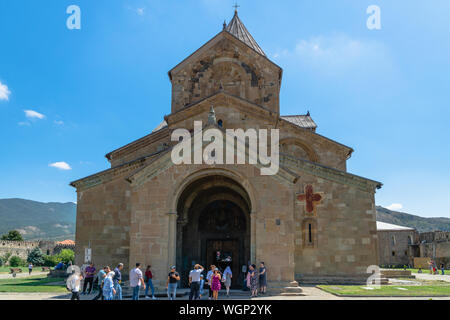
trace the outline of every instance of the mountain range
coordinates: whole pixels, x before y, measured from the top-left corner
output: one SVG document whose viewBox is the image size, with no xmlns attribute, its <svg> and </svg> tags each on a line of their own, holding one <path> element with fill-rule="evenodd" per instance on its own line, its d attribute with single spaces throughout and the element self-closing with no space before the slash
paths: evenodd
<svg viewBox="0 0 450 320">
<path fill-rule="evenodd" d="M 25 240 L 57 240 L 74 239 L 76 215 L 76 204 L 72 202 L 64 203 L 59 203 L 55 202 L 45 203 L 30 200 L 20 199 L 0 199 L 0 235 L 7 233 L 10 230 L 18 230 L 22 235 Z"/>
<path fill-rule="evenodd" d="M 57 240 L 74 239 L 76 219 L 76 204 L 72 202 L 63 203 L 53 202 L 46 203 L 16 198 L 17 199 L 0 199 L 0 235 L 14 229 L 20 232 L 25 240 Z M 437 230 L 446 231 L 450 231 L 450 218 L 426 218 L 402 212 L 393 211 L 377 205 L 377 221 L 403 226 L 415 228 L 420 232 L 433 231 Z"/>
<path fill-rule="evenodd" d="M 421 217 L 419 216 L 401 212 L 393 211 L 380 206 L 376 206 L 377 214 L 377 221 L 408 227 L 418 229 L 416 230 L 420 232 L 437 231 L 450 231 L 450 218 L 443 217 L 429 218 Z"/>
</svg>

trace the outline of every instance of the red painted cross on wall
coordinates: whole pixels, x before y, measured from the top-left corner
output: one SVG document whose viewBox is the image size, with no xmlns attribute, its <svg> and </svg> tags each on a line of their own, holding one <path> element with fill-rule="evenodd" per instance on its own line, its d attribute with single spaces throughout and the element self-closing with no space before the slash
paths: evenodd
<svg viewBox="0 0 450 320">
<path fill-rule="evenodd" d="M 321 201 L 322 200 L 322 196 L 318 193 L 314 194 L 312 185 L 307 185 L 305 188 L 305 194 L 300 195 L 296 198 L 300 201 L 305 201 L 306 203 L 306 212 L 311 213 L 313 213 L 315 209 L 315 205 Z"/>
</svg>

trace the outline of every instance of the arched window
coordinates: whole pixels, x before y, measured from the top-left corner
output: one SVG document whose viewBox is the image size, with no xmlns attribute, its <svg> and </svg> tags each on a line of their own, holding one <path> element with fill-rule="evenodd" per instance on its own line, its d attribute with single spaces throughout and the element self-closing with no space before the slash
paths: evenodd
<svg viewBox="0 0 450 320">
<path fill-rule="evenodd" d="M 223 120 L 220 119 L 218 122 L 218 126 L 221 127 L 223 127 Z"/>
</svg>

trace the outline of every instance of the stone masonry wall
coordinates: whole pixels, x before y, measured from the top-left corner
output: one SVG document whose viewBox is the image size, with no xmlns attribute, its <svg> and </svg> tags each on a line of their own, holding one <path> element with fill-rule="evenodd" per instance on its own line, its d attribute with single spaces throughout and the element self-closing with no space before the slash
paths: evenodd
<svg viewBox="0 0 450 320">
<path fill-rule="evenodd" d="M 129 249 L 130 211 L 130 199 L 131 193 L 129 189 L 129 183 L 125 181 L 125 176 L 123 175 L 111 181 L 88 189 L 83 191 L 78 191 L 77 219 L 76 232 L 76 264 L 80 266 L 84 264 L 85 248 L 92 247 L 92 261 L 97 267 L 108 265 L 112 267 L 121 262 L 125 264 L 126 271 L 128 267 Z"/>
<path fill-rule="evenodd" d="M 377 237 L 375 216 L 374 199 L 373 193 L 360 190 L 353 186 L 340 184 L 309 175 L 302 175 L 296 186 L 296 192 L 302 194 L 306 185 L 312 185 L 314 192 L 322 195 L 322 200 L 316 207 L 316 214 L 306 213 L 304 202 L 295 201 L 295 247 L 296 277 L 300 282 L 315 281 L 343 282 L 363 280 L 367 278 L 367 268 L 371 265 L 378 265 L 377 248 Z M 302 225 L 305 220 L 313 225 L 313 243 L 311 244 L 306 236 L 310 231 Z"/>
</svg>

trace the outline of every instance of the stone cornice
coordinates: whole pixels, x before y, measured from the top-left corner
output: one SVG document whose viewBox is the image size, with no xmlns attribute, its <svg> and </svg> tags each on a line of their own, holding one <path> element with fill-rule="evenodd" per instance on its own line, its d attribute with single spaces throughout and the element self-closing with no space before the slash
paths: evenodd
<svg viewBox="0 0 450 320">
<path fill-rule="evenodd" d="M 151 133 L 126 145 L 119 148 L 105 155 L 108 160 L 112 160 L 119 157 L 137 150 L 141 148 L 149 145 L 157 141 L 167 137 L 169 135 L 169 131 L 167 127 L 165 127 L 160 130 Z"/>
<path fill-rule="evenodd" d="M 181 121 L 186 120 L 186 118 L 209 110 L 212 104 L 219 104 L 223 103 L 228 107 L 234 107 L 241 111 L 262 119 L 273 118 L 274 124 L 279 116 L 279 114 L 263 106 L 259 105 L 237 96 L 221 91 L 219 91 L 211 95 L 193 103 L 174 113 L 165 116 L 164 118 L 170 127 Z"/>
<path fill-rule="evenodd" d="M 125 174 L 125 173 L 134 171 L 142 167 L 150 161 L 154 159 L 166 150 L 158 152 L 137 159 L 127 163 L 105 170 L 84 178 L 71 182 L 69 186 L 75 187 L 78 191 L 82 191 L 93 187 L 110 181 Z"/>
<path fill-rule="evenodd" d="M 382 183 L 352 174 L 332 168 L 328 167 L 302 159 L 293 157 L 280 153 L 280 166 L 282 165 L 295 171 L 300 171 L 328 180 L 340 183 L 354 186 L 363 191 L 370 192 L 375 192 L 375 189 L 381 189 Z"/>
<path fill-rule="evenodd" d="M 165 154 L 159 157 L 146 166 L 140 168 L 125 179 L 130 182 L 134 186 L 138 186 L 143 184 L 147 181 L 174 165 L 171 158 L 171 154 L 168 152 L 172 149 L 170 147 Z M 298 175 L 292 171 L 280 165 L 277 175 L 269 176 L 285 184 L 293 184 L 299 179 Z M 226 168 L 233 165 L 219 164 L 214 165 L 209 165 L 210 167 L 217 168 Z M 224 132 L 225 130 L 215 125 L 206 125 L 204 130 L 210 127 L 213 127 Z M 259 163 L 257 164 L 250 164 L 260 169 L 264 167 Z M 229 139 L 226 139 L 226 133 L 224 133 L 224 145 L 225 147 Z M 246 158 L 248 158 L 248 145 L 246 142 Z M 210 143 L 207 142 L 203 142 L 202 148 Z M 200 167 L 204 165 L 196 165 Z M 196 148 L 192 150 L 195 152 Z"/>
</svg>

